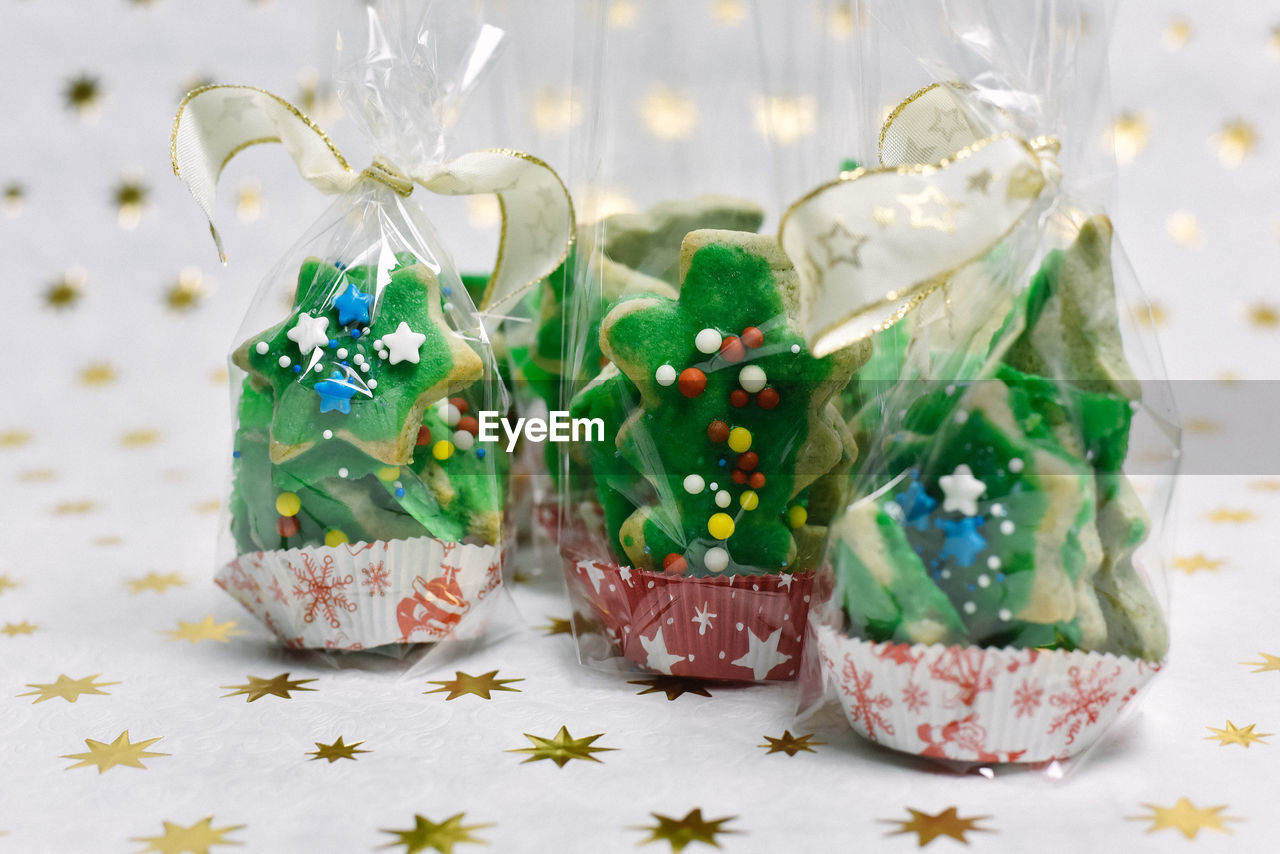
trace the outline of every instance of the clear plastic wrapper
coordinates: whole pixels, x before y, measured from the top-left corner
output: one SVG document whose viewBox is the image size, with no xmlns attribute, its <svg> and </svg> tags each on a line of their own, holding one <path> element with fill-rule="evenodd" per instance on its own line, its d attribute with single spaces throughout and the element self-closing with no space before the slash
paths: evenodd
<svg viewBox="0 0 1280 854">
<path fill-rule="evenodd" d="M 465 97 L 504 38 L 501 30 L 486 23 L 477 2 L 368 2 L 352 10 L 339 35 L 338 90 L 346 111 L 364 131 L 375 154 L 372 166 L 358 173 L 314 123 L 274 95 L 245 87 L 211 87 L 188 95 L 174 127 L 174 165 L 212 219 L 213 184 L 226 161 L 247 144 L 280 141 L 310 183 L 338 196 L 326 213 L 263 281 L 238 334 L 230 359 L 235 431 L 223 561 L 215 580 L 290 647 L 403 653 L 417 645 L 489 637 L 510 624 L 501 567 L 513 543 L 507 487 L 511 462 L 504 441 L 484 441 L 483 420 L 506 415 L 510 399 L 500 377 L 490 336 L 508 305 L 564 256 L 572 210 L 557 176 L 535 158 L 509 151 L 476 152 L 445 162 L 449 133 Z M 499 266 L 490 277 L 463 280 L 419 202 L 423 187 L 442 194 L 499 193 L 505 216 Z"/>
<path fill-rule="evenodd" d="M 1162 666 L 1169 646 L 1165 573 L 1170 549 L 1163 523 L 1174 487 L 1181 438 L 1172 396 L 1149 325 L 1141 322 L 1148 306 L 1105 215 L 1112 158 L 1097 146 L 1106 112 L 1106 2 L 1045 3 L 920 1 L 872 4 L 867 43 L 885 48 L 885 63 L 875 72 L 887 104 L 899 100 L 874 143 L 883 169 L 854 171 L 804 197 L 782 225 L 782 243 L 792 251 L 809 235 L 839 226 L 858 243 L 860 267 L 833 281 L 807 328 L 818 350 L 869 335 L 876 355 L 841 400 L 861 449 L 848 504 L 833 525 L 827 567 L 817 579 L 803 687 L 806 707 L 834 698 L 856 731 L 878 744 L 922 756 L 970 764 L 1045 763 L 1052 767 L 1094 745 Z"/>
</svg>

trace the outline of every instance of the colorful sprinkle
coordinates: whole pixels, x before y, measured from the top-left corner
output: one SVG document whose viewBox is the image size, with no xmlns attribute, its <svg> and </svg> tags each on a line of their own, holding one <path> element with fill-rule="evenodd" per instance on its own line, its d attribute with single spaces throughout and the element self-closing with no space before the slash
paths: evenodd
<svg viewBox="0 0 1280 854">
<path fill-rule="evenodd" d="M 794 354 L 799 354 L 801 349 L 800 344 L 793 344 L 791 347 L 791 352 Z"/>
<path fill-rule="evenodd" d="M 689 398 L 697 397 L 705 390 L 707 383 L 706 376 L 700 369 L 690 367 L 681 372 L 678 379 L 678 388 L 681 394 Z"/>
<path fill-rule="evenodd" d="M 748 452 L 740 454 L 737 460 L 737 467 L 748 472 L 755 469 L 759 463 L 758 455 L 754 452 L 748 451 Z"/>
<path fill-rule="evenodd" d="M 464 415 L 458 422 L 457 427 L 459 430 L 464 431 L 474 436 L 478 435 L 479 423 L 474 416 Z"/>
<path fill-rule="evenodd" d="M 757 405 L 764 410 L 771 410 L 775 408 L 781 400 L 778 393 L 774 388 L 763 388 L 756 396 Z"/>
<path fill-rule="evenodd" d="M 278 358 L 278 363 L 281 368 L 288 368 L 291 364 L 291 359 L 287 355 L 283 355 Z"/>
<path fill-rule="evenodd" d="M 712 515 L 708 522 L 708 531 L 712 537 L 718 540 L 725 540 L 733 535 L 735 527 L 732 517 L 725 513 L 717 513 Z"/>
<path fill-rule="evenodd" d="M 804 526 L 807 521 L 807 509 L 801 505 L 795 505 L 788 509 L 788 523 L 791 528 L 798 529 Z"/>
<path fill-rule="evenodd" d="M 730 449 L 739 454 L 744 453 L 750 449 L 752 441 L 752 435 L 748 429 L 743 427 L 736 427 L 732 429 L 728 438 L 728 445 Z"/>
<path fill-rule="evenodd" d="M 755 491 L 749 490 L 742 493 L 739 499 L 740 506 L 745 510 L 750 511 L 756 509 L 759 503 L 758 495 Z"/>
<path fill-rule="evenodd" d="M 453 442 L 457 449 L 465 452 L 471 449 L 475 443 L 475 435 L 463 429 L 457 429 L 453 435 Z"/>
<path fill-rule="evenodd" d="M 743 389 L 752 394 L 759 392 L 767 385 L 767 376 L 763 369 L 756 365 L 748 365 L 741 370 L 739 376 L 739 382 Z"/>
<path fill-rule="evenodd" d="M 349 539 L 345 532 L 340 529 L 335 528 L 326 532 L 325 537 L 325 545 L 331 547 L 335 547 L 342 544 L 348 543 Z"/>
<path fill-rule="evenodd" d="M 748 473 L 740 469 L 735 469 L 730 475 L 734 482 L 740 485 L 746 484 L 748 480 Z"/>
<path fill-rule="evenodd" d="M 705 481 L 699 474 L 690 474 L 683 479 L 683 487 L 687 493 L 695 495 L 701 493 L 705 487 Z"/>
<path fill-rule="evenodd" d="M 766 484 L 766 478 L 764 474 L 758 471 L 751 473 L 748 479 L 748 484 L 752 489 L 757 490 L 761 489 Z"/>
<path fill-rule="evenodd" d="M 683 556 L 675 553 L 670 553 L 663 559 L 662 563 L 663 571 L 673 575 L 683 575 L 687 569 L 687 563 Z"/>
<path fill-rule="evenodd" d="M 724 571 L 728 567 L 729 559 L 728 553 L 724 548 L 718 547 L 712 547 L 705 552 L 704 559 L 704 563 L 708 571 L 714 573 L 719 573 Z"/>
<path fill-rule="evenodd" d="M 735 363 L 741 361 L 745 356 L 745 348 L 739 338 L 735 336 L 729 336 L 724 338 L 720 348 L 720 354 L 722 358 L 731 363 Z"/>
<path fill-rule="evenodd" d="M 465 399 L 461 397 L 451 397 L 448 402 L 453 406 L 456 407 L 461 415 L 465 415 L 469 410 L 469 405 Z"/>
<path fill-rule="evenodd" d="M 462 415 L 459 409 L 449 401 L 441 401 L 439 409 L 439 414 L 442 420 L 450 427 L 456 427 L 461 419 Z"/>
<path fill-rule="evenodd" d="M 726 441 L 730 433 L 730 429 L 727 423 L 717 419 L 710 424 L 707 431 L 709 439 L 714 443 L 718 443 Z"/>
<path fill-rule="evenodd" d="M 277 510 L 280 515 L 287 517 L 292 517 L 297 515 L 301 508 L 301 502 L 299 497 L 296 493 L 290 492 L 283 492 L 277 498 L 275 504 Z"/>
<path fill-rule="evenodd" d="M 440 440 L 432 447 L 432 452 L 435 459 L 441 461 L 445 460 L 452 456 L 455 448 L 452 442 L 445 440 Z"/>
<path fill-rule="evenodd" d="M 703 354 L 713 354 L 719 350 L 723 339 L 721 333 L 714 329 L 710 328 L 704 328 L 695 336 L 695 346 Z"/>
<path fill-rule="evenodd" d="M 280 516 L 277 520 L 277 531 L 281 537 L 288 538 L 296 535 L 300 530 L 300 522 L 295 516 Z"/>
<path fill-rule="evenodd" d="M 745 407 L 750 401 L 750 397 L 748 393 L 741 389 L 735 389 L 730 394 L 730 401 L 731 405 L 737 408 Z"/>
<path fill-rule="evenodd" d="M 349 470 L 345 467 L 340 467 L 338 470 L 339 477 L 343 478 L 347 478 L 349 474 Z"/>
<path fill-rule="evenodd" d="M 267 353 L 269 349 L 269 344 L 264 341 L 259 341 L 255 346 L 255 350 L 259 355 L 263 355 Z"/>
<path fill-rule="evenodd" d="M 428 426 L 424 425 L 419 428 L 417 436 L 416 443 L 417 446 L 423 446 L 431 444 L 431 432 Z"/>
<path fill-rule="evenodd" d="M 723 508 L 728 508 L 732 501 L 732 497 L 728 491 L 724 490 L 719 490 L 715 496 L 715 502 L 718 507 Z"/>
<path fill-rule="evenodd" d="M 396 481 L 400 475 L 400 468 L 393 466 L 386 466 L 379 469 L 376 475 L 378 479 L 388 483 Z"/>
<path fill-rule="evenodd" d="M 668 387 L 675 383 L 677 377 L 677 373 L 674 367 L 669 364 L 664 364 L 657 369 L 655 373 L 655 379 L 658 384 L 664 387 Z"/>
<path fill-rule="evenodd" d="M 741 337 L 742 342 L 746 347 L 754 349 L 762 346 L 764 342 L 764 334 L 759 328 L 752 326 L 743 330 Z"/>
</svg>

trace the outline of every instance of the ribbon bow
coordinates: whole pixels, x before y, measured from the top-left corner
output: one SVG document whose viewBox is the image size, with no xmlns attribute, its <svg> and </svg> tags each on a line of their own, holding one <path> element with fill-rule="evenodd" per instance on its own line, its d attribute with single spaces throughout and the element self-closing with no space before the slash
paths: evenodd
<svg viewBox="0 0 1280 854">
<path fill-rule="evenodd" d="M 785 213 L 779 227 L 779 240 L 810 296 L 800 318 L 812 352 L 821 357 L 895 324 L 956 272 L 992 249 L 1027 216 L 1046 187 L 1056 186 L 1062 176 L 1056 160 L 1059 142 L 1046 136 L 1029 141 L 1011 133 L 983 136 L 977 120 L 956 88 L 935 84 L 909 97 L 890 114 L 880 135 L 881 169 L 854 169 L 806 194 Z"/>
<path fill-rule="evenodd" d="M 416 183 L 433 192 L 446 195 L 498 194 L 503 221 L 498 258 L 480 309 L 494 316 L 518 299 L 528 288 L 551 273 L 566 257 L 575 232 L 572 203 L 562 180 L 545 162 L 525 153 L 500 149 L 472 152 L 419 173 L 403 174 L 396 166 L 380 159 L 362 171 L 354 170 L 324 131 L 294 105 L 267 91 L 251 87 L 218 85 L 199 88 L 188 94 L 178 109 L 171 138 L 171 156 L 174 173 L 183 180 L 206 215 L 222 261 L 227 260 L 214 221 L 217 179 L 229 161 L 241 151 L 255 144 L 277 142 L 284 146 L 303 177 L 323 193 L 338 194 L 347 192 L 366 179 L 384 184 L 402 196 L 410 195 Z M 508 228 L 512 220 L 521 223 L 522 228 Z"/>
</svg>

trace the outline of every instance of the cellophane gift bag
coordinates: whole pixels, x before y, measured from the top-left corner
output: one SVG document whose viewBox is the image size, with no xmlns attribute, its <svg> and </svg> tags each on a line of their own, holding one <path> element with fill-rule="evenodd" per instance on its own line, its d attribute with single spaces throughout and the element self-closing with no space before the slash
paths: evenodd
<svg viewBox="0 0 1280 854">
<path fill-rule="evenodd" d="M 857 733 L 879 744 L 915 755 L 969 763 L 1057 763 L 1087 750 L 1134 701 L 1165 661 L 1169 643 L 1164 575 L 1170 546 L 1161 527 L 1173 492 L 1181 433 L 1149 319 L 1149 309 L 1105 212 L 1113 161 L 1102 130 L 1107 124 L 1107 2 L 874 2 L 866 38 L 883 47 L 879 78 L 889 116 L 875 141 L 880 167 L 850 172 L 799 202 L 783 225 L 783 244 L 796 253 L 816 234 L 840 235 L 848 255 L 834 264 L 815 250 L 814 274 L 827 277 L 825 294 L 809 328 L 817 350 L 866 335 L 876 348 L 872 370 L 842 398 L 861 449 L 848 504 L 833 526 L 827 566 L 817 581 L 805 682 L 806 704 L 834 697 Z"/>
<path fill-rule="evenodd" d="M 235 426 L 223 558 L 215 580 L 290 647 L 403 653 L 414 645 L 477 638 L 505 627 L 501 566 L 512 535 L 506 511 L 509 459 L 504 442 L 484 441 L 483 421 L 507 414 L 509 396 L 498 376 L 491 339 L 492 319 L 563 257 L 570 228 L 569 203 L 557 176 L 533 157 L 505 151 L 477 152 L 445 162 L 448 134 L 466 96 L 504 36 L 486 21 L 479 3 L 357 3 L 340 31 L 337 86 L 345 111 L 361 127 L 375 154 L 369 169 L 354 169 L 326 134 L 291 104 L 250 87 L 208 87 L 187 96 L 173 131 L 175 166 L 212 219 L 213 185 L 225 161 L 248 144 L 280 141 L 308 182 L 338 198 L 261 283 L 230 354 Z M 429 191 L 450 194 L 497 192 L 505 209 L 501 265 L 473 299 L 418 200 Z"/>
<path fill-rule="evenodd" d="M 769 231 L 776 223 L 776 182 L 808 147 L 820 117 L 817 94 L 785 90 L 791 62 L 831 38 L 817 4 L 716 7 L 657 1 L 644 4 L 600 3 L 579 6 L 579 24 L 590 34 L 574 72 L 584 101 L 585 123 L 570 170 L 581 217 L 577 244 L 554 298 L 563 303 L 565 399 L 577 430 L 562 459 L 560 541 L 580 657 L 588 665 L 711 679 L 753 681 L 792 679 L 799 669 L 805 621 L 828 524 L 838 510 L 857 445 L 836 400 L 870 350 L 864 341 L 819 358 L 809 350 L 799 323 L 809 292 Z M 833 154 L 819 174 L 836 175 L 842 157 Z"/>
</svg>

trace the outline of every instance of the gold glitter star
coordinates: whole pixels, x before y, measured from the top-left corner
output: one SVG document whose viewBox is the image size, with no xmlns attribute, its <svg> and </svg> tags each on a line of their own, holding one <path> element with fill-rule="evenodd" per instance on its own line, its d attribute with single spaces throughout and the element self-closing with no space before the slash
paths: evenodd
<svg viewBox="0 0 1280 854">
<path fill-rule="evenodd" d="M 600 763 L 593 753 L 615 750 L 611 748 L 590 746 L 605 734 L 601 733 L 574 739 L 563 724 L 556 735 L 550 739 L 523 733 L 535 746 L 508 750 L 507 752 L 524 753 L 531 754 L 521 764 L 547 759 L 554 761 L 560 768 L 573 759 L 587 760 Z"/>
<path fill-rule="evenodd" d="M 1222 128 L 1213 138 L 1221 164 L 1225 167 L 1232 168 L 1239 166 L 1248 155 L 1252 154 L 1260 138 L 1252 124 L 1242 119 L 1235 119 L 1224 124 Z"/>
<path fill-rule="evenodd" d="M 86 738 L 85 742 L 89 749 L 86 753 L 63 755 L 59 757 L 78 760 L 76 764 L 68 766 L 66 770 L 96 765 L 100 774 L 117 766 L 126 766 L 147 770 L 140 760 L 170 755 L 165 753 L 147 751 L 145 748 L 159 741 L 163 737 L 157 737 L 134 743 L 130 743 L 128 730 L 124 730 L 113 742 L 109 744 Z"/>
<path fill-rule="evenodd" d="M 582 192 L 579 198 L 575 200 L 575 209 L 581 208 L 582 223 L 594 222 L 617 213 L 630 213 L 636 211 L 636 204 L 631 198 L 621 191 L 613 188 L 596 186 L 588 186 Z"/>
<path fill-rule="evenodd" d="M 1193 33 L 1193 26 L 1187 18 L 1175 17 L 1167 24 L 1163 32 L 1163 39 L 1167 48 L 1171 50 L 1179 50 L 1187 44 Z"/>
<path fill-rule="evenodd" d="M 780 96 L 756 97 L 754 105 L 754 127 L 764 137 L 782 144 L 791 144 L 802 137 L 813 133 L 816 127 L 816 106 L 813 98 L 805 96 L 791 98 Z"/>
<path fill-rule="evenodd" d="M 1189 574 L 1193 574 L 1198 571 L 1217 571 L 1223 564 L 1222 560 L 1208 558 L 1200 553 L 1188 556 L 1180 556 L 1175 559 L 1174 567 Z"/>
<path fill-rule="evenodd" d="M 645 690 L 637 692 L 637 696 L 653 693 L 665 693 L 668 701 L 673 701 L 684 694 L 694 694 L 706 697 L 712 696 L 706 686 L 699 681 L 664 675 L 658 675 L 639 680 L 630 680 L 628 684 L 647 686 Z"/>
<path fill-rule="evenodd" d="M 1264 479 L 1252 482 L 1249 486 L 1251 490 L 1269 492 L 1280 492 L 1280 480 L 1272 479 Z"/>
<path fill-rule="evenodd" d="M 548 623 L 539 627 L 547 636 L 562 635 L 572 635 L 572 625 L 571 620 L 552 616 L 547 616 Z"/>
<path fill-rule="evenodd" d="M 1254 733 L 1255 723 L 1243 728 L 1237 728 L 1229 719 L 1226 723 L 1226 729 L 1219 729 L 1211 727 L 1206 727 L 1215 735 L 1207 736 L 1206 740 L 1219 740 L 1219 746 L 1226 746 L 1230 744 L 1237 744 L 1247 748 L 1253 743 L 1267 744 L 1264 739 L 1272 735 L 1271 733 Z"/>
<path fill-rule="evenodd" d="M 1117 162 L 1122 165 L 1132 163 L 1135 159 L 1148 145 L 1150 136 L 1150 124 L 1146 117 L 1139 113 L 1131 112 L 1123 112 L 1117 116 L 1113 124 L 1111 136 Z"/>
<path fill-rule="evenodd" d="M 99 546 L 112 546 L 119 545 L 124 541 L 121 537 L 113 535 L 103 535 L 94 539 L 93 544 Z"/>
<path fill-rule="evenodd" d="M 23 430 L 7 430 L 0 433 L 0 448 L 17 447 L 29 443 L 33 437 L 31 433 Z"/>
<path fill-rule="evenodd" d="M 290 680 L 287 672 L 266 680 L 252 675 L 247 676 L 248 683 L 244 685 L 225 685 L 219 687 L 233 689 L 232 693 L 222 696 L 229 697 L 245 694 L 248 703 L 269 695 L 291 700 L 290 691 L 315 691 L 315 689 L 300 686 L 317 679 Z"/>
<path fill-rule="evenodd" d="M 88 677 L 74 679 L 60 674 L 54 683 L 26 683 L 27 687 L 35 688 L 35 691 L 22 693 L 16 696 L 36 696 L 33 705 L 59 697 L 73 704 L 83 694 L 106 695 L 110 693 L 100 690 L 104 686 L 119 684 L 119 682 L 110 682 L 96 683 L 96 678 L 102 674 L 94 674 Z"/>
<path fill-rule="evenodd" d="M 186 640 L 193 644 L 208 640 L 225 643 L 233 636 L 244 633 L 236 629 L 237 623 L 233 620 L 223 623 L 216 623 L 211 615 L 197 622 L 178 621 L 178 628 L 165 631 L 170 640 Z"/>
<path fill-rule="evenodd" d="M 642 100 L 640 106 L 641 117 L 648 131 L 656 138 L 666 140 L 682 139 L 688 137 L 698 122 L 698 110 L 696 102 L 688 94 L 675 92 L 661 85 L 657 85 Z"/>
<path fill-rule="evenodd" d="M 1258 517 L 1251 510 L 1245 509 L 1219 508 L 1205 514 L 1205 518 L 1214 523 L 1246 523 L 1254 520 Z"/>
<path fill-rule="evenodd" d="M 948 836 L 968 845 L 966 832 L 995 832 L 990 829 L 977 826 L 977 822 L 991 818 L 991 816 L 960 817 L 956 807 L 952 806 L 934 816 L 907 806 L 912 817 L 908 820 L 896 820 L 882 819 L 880 823 L 897 824 L 899 828 L 886 834 L 890 836 L 912 833 L 916 833 L 919 847 L 924 847 L 940 836 Z"/>
<path fill-rule="evenodd" d="M 435 684 L 443 687 L 423 692 L 425 694 L 448 692 L 447 701 L 452 700 L 467 694 L 471 694 L 486 700 L 491 699 L 491 692 L 497 691 L 520 692 L 520 689 L 506 687 L 510 682 L 525 681 L 521 678 L 503 679 L 497 678 L 498 670 L 493 670 L 479 676 L 473 676 L 460 671 L 455 671 L 455 679 L 446 681 L 429 681 L 429 684 Z"/>
<path fill-rule="evenodd" d="M 26 620 L 19 623 L 8 622 L 0 627 L 0 633 L 6 634 L 11 638 L 21 635 L 28 635 L 34 633 L 38 628 L 37 624 L 33 624 Z"/>
<path fill-rule="evenodd" d="M 763 736 L 768 743 L 757 745 L 762 748 L 768 747 L 766 755 L 784 751 L 789 756 L 794 756 L 800 751 L 815 752 L 812 747 L 826 744 L 822 742 L 810 741 L 813 737 L 812 733 L 794 737 L 789 730 L 785 730 L 782 737 L 776 737 Z"/>
<path fill-rule="evenodd" d="M 255 222 L 261 214 L 263 203 L 260 182 L 254 178 L 243 178 L 240 183 L 237 190 L 236 205 L 236 213 L 241 222 L 248 223 Z"/>
<path fill-rule="evenodd" d="M 117 211 L 118 223 L 122 228 L 131 230 L 137 226 L 147 206 L 149 193 L 148 189 L 139 179 L 126 179 L 122 180 L 113 190 L 113 203 Z"/>
<path fill-rule="evenodd" d="M 5 213 L 11 217 L 15 217 L 21 213 L 25 192 L 23 185 L 16 183 L 9 183 L 4 187 L 3 194 L 3 202 Z"/>
<path fill-rule="evenodd" d="M 694 842 L 700 842 L 717 848 L 721 847 L 716 837 L 719 834 L 741 833 L 741 831 L 724 829 L 720 826 L 738 818 L 735 815 L 713 820 L 704 819 L 700 808 L 694 808 L 681 819 L 676 819 L 656 813 L 649 813 L 657 822 L 657 826 L 633 826 L 632 829 L 647 831 L 651 835 L 638 844 L 643 845 L 663 840 L 670 844 L 673 852 L 682 852 L 685 847 Z"/>
<path fill-rule="evenodd" d="M 831 11 L 827 23 L 827 31 L 835 38 L 842 41 L 847 39 L 853 31 L 864 23 L 867 13 L 865 8 L 860 8 L 855 12 L 853 5 L 849 0 L 840 0 Z"/>
<path fill-rule="evenodd" d="M 1275 656 L 1260 652 L 1258 653 L 1264 660 L 1255 662 L 1240 662 L 1238 663 L 1257 668 L 1251 672 L 1258 673 L 1270 671 L 1275 671 L 1280 672 L 1280 656 Z"/>
<path fill-rule="evenodd" d="M 114 383 L 117 379 L 116 369 L 110 363 L 102 362 L 95 362 L 87 365 L 81 369 L 78 375 L 78 380 L 81 385 L 88 387 L 102 386 Z"/>
<path fill-rule="evenodd" d="M 14 580 L 6 574 L 0 575 L 0 595 L 3 595 L 6 590 L 15 589 L 20 586 L 19 582 Z"/>
<path fill-rule="evenodd" d="M 63 92 L 65 103 L 68 108 L 73 109 L 84 119 L 90 119 L 95 116 L 100 106 L 102 94 L 98 78 L 85 74 L 81 74 L 69 80 L 64 88 Z"/>
<path fill-rule="evenodd" d="M 1206 417 L 1189 417 L 1183 421 L 1183 428 L 1191 433 L 1200 434 L 1210 434 L 1220 432 L 1223 426 L 1216 420 Z"/>
<path fill-rule="evenodd" d="M 131 578 L 126 580 L 131 594 L 137 594 L 147 590 L 152 590 L 163 593 L 170 587 L 185 586 L 186 582 L 179 573 L 168 573 L 164 575 L 151 571 L 139 578 Z"/>
<path fill-rule="evenodd" d="M 624 29 L 633 25 L 637 17 L 637 9 L 635 4 L 629 0 L 613 0 L 609 5 L 607 21 L 609 28 Z"/>
<path fill-rule="evenodd" d="M 562 90 L 542 89 L 534 96 L 532 109 L 534 126 L 539 132 L 546 133 L 562 132 L 581 124 L 584 114 L 579 93 L 575 90 Z"/>
<path fill-rule="evenodd" d="M 74 500 L 70 501 L 63 501 L 53 507 L 51 511 L 54 515 L 82 515 L 94 512 L 97 508 L 96 503 L 90 500 Z"/>
<path fill-rule="evenodd" d="M 1280 311 L 1274 306 L 1264 303 L 1259 303 L 1249 306 L 1247 312 L 1247 318 L 1250 324 L 1261 329 L 1273 329 L 1280 325 Z"/>
<path fill-rule="evenodd" d="M 746 13 L 743 0 L 715 0 L 712 6 L 712 17 L 723 26 L 735 26 L 745 17 Z"/>
<path fill-rule="evenodd" d="M 57 478 L 57 474 L 53 470 L 45 468 L 30 469 L 19 472 L 17 477 L 20 481 L 29 483 L 44 482 L 51 482 Z"/>
<path fill-rule="evenodd" d="M 1154 302 L 1144 303 L 1133 308 L 1133 317 L 1139 325 L 1150 327 L 1157 327 L 1162 326 L 1167 322 L 1168 314 L 1162 303 Z"/>
<path fill-rule="evenodd" d="M 1194 839 L 1200 830 L 1210 829 L 1229 834 L 1231 831 L 1224 825 L 1224 821 L 1239 821 L 1243 819 L 1219 814 L 1228 807 L 1224 805 L 1204 808 L 1197 807 L 1183 796 L 1171 807 L 1164 807 L 1145 803 L 1141 805 L 1152 811 L 1150 815 L 1125 817 L 1129 820 L 1152 822 L 1151 826 L 1146 829 L 1147 834 L 1170 828 L 1178 830 L 1188 839 Z"/>
<path fill-rule="evenodd" d="M 1280 23 L 1271 28 L 1267 44 L 1267 56 L 1273 61 L 1280 60 Z"/>
<path fill-rule="evenodd" d="M 209 499 L 193 505 L 194 512 L 205 514 L 215 513 L 219 511 L 221 507 L 221 502 L 217 499 Z"/>
<path fill-rule="evenodd" d="M 356 760 L 355 753 L 368 753 L 372 751 L 359 749 L 363 741 L 354 743 L 349 745 L 344 743 L 343 737 L 339 736 L 334 743 L 326 745 L 319 742 L 315 742 L 317 750 L 307 753 L 312 757 L 312 761 L 319 759 L 326 759 L 331 764 L 339 759 L 347 759 Z"/>
<path fill-rule="evenodd" d="M 82 268 L 74 267 L 67 270 L 62 277 L 49 285 L 44 294 L 44 300 L 47 306 L 54 309 L 65 309 L 73 307 L 81 298 L 88 276 Z"/>
<path fill-rule="evenodd" d="M 208 290 L 202 273 L 196 267 L 187 267 L 180 272 L 178 278 L 165 292 L 165 303 L 169 309 L 178 312 L 184 312 L 196 308 L 202 298 L 208 295 Z"/>
<path fill-rule="evenodd" d="M 1196 247 L 1202 243 L 1202 233 L 1196 216 L 1188 211 L 1176 211 L 1167 218 L 1166 223 L 1167 233 L 1180 245 L 1188 247 Z"/>
<path fill-rule="evenodd" d="M 126 432 L 120 438 L 120 446 L 124 448 L 135 448 L 156 445 L 162 436 L 158 430 L 147 428 L 141 428 Z"/>
<path fill-rule="evenodd" d="M 380 829 L 381 832 L 392 834 L 400 838 L 396 841 L 380 847 L 386 848 L 402 845 L 407 846 L 403 854 L 414 854 L 431 849 L 442 854 L 451 854 L 454 845 L 465 843 L 486 844 L 486 840 L 470 835 L 472 831 L 494 826 L 492 823 L 463 825 L 465 813 L 457 813 L 440 823 L 436 823 L 418 814 L 414 816 L 415 826 L 407 831 Z"/>
<path fill-rule="evenodd" d="M 242 843 L 224 838 L 228 834 L 243 829 L 246 825 L 227 826 L 219 828 L 212 827 L 212 814 L 188 827 L 166 821 L 162 822 L 164 831 L 161 836 L 149 837 L 134 837 L 131 841 L 148 843 L 148 848 L 139 853 L 156 852 L 163 854 L 209 854 L 209 849 L 214 845 L 236 846 Z"/>
</svg>

